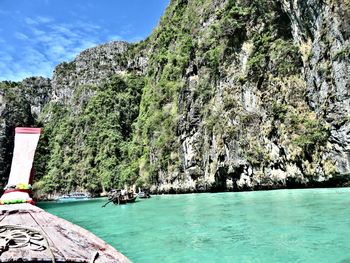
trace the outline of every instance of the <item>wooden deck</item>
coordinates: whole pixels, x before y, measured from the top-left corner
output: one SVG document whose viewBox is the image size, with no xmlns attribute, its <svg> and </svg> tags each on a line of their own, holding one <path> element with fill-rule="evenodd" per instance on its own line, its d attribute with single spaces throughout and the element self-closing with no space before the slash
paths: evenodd
<svg viewBox="0 0 350 263">
<path fill-rule="evenodd" d="M 131 263 L 128 259 L 109 245 L 88 231 L 67 221 L 50 214 L 35 206 L 28 204 L 16 204 L 14 205 L 0 205 L 0 262 L 72 262 L 103 263 Z"/>
</svg>

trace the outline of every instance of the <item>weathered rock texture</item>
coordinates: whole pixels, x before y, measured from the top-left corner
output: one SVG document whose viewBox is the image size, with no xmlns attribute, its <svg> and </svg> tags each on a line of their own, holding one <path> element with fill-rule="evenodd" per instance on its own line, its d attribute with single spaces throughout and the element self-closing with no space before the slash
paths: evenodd
<svg viewBox="0 0 350 263">
<path fill-rule="evenodd" d="M 43 124 L 47 134 L 39 151 L 39 181 L 36 187 L 44 193 L 82 188 L 94 192 L 113 187 L 133 184 L 150 186 L 153 192 L 183 192 L 268 189 L 272 188 L 345 185 L 350 180 L 350 120 L 349 67 L 350 1 L 252 0 L 172 0 L 159 24 L 150 37 L 140 43 L 131 45 L 124 42 L 113 42 L 83 51 L 73 62 L 58 64 L 51 82 L 40 84 L 44 79 L 32 79 L 14 85 L 13 89 L 20 89 L 24 101 L 18 109 L 23 110 L 22 122 L 16 123 L 7 117 L 1 118 L 0 161 L 6 164 L 9 154 L 10 130 L 17 124 Z M 11 107 L 2 92 L 0 114 L 4 117 Z"/>
<path fill-rule="evenodd" d="M 168 28 L 168 21 L 177 21 L 177 38 L 166 47 L 171 50 L 184 49 L 182 39 L 190 38 L 187 47 L 194 48 L 188 55 L 187 67 L 178 81 L 180 86 L 174 93 L 176 98 L 156 109 L 164 112 L 175 107 L 176 112 L 172 118 L 176 133 L 166 132 L 156 128 L 143 152 L 151 166 L 141 165 L 141 175 L 151 173 L 157 183 L 152 186 L 155 191 L 166 192 L 199 191 L 203 190 L 252 189 L 326 185 L 339 185 L 348 180 L 347 127 L 349 68 L 348 29 L 349 25 L 348 4 L 337 2 L 322 3 L 299 1 L 218 1 L 206 2 L 199 6 L 193 1 L 174 1 L 167 11 L 166 18 L 154 34 L 162 37 Z M 162 92 L 162 75 L 169 80 L 166 66 L 179 59 L 168 56 L 168 64 L 162 68 L 159 62 L 155 79 L 159 81 L 143 94 Z M 157 137 L 163 136 L 169 140 L 162 146 Z M 139 118 L 140 130 L 147 122 Z M 186 22 L 191 15 L 191 24 Z"/>
<path fill-rule="evenodd" d="M 76 59 L 69 63 L 63 62 L 56 67 L 52 80 L 53 91 L 53 99 L 60 101 L 66 101 L 73 97 L 73 93 L 75 88 L 81 85 L 92 84 L 99 84 L 102 82 L 107 80 L 116 74 L 124 74 L 127 66 L 120 62 L 122 61 L 122 55 L 127 49 L 129 45 L 125 42 L 112 42 L 99 46 L 96 48 L 91 48 L 84 51 L 76 57 Z"/>
<path fill-rule="evenodd" d="M 349 38 L 350 34 L 350 1 L 345 1 L 330 0 L 322 3 L 318 1 L 284 1 L 284 8 L 291 18 L 292 22 L 293 35 L 295 40 L 303 50 L 305 58 L 304 65 L 304 78 L 307 83 L 307 97 L 310 108 L 321 118 L 325 119 L 331 126 L 331 135 L 328 141 L 332 144 L 331 149 L 331 156 L 336 162 L 338 172 L 347 176 L 349 175 L 350 165 L 350 124 L 349 119 L 350 107 L 350 42 Z"/>
</svg>

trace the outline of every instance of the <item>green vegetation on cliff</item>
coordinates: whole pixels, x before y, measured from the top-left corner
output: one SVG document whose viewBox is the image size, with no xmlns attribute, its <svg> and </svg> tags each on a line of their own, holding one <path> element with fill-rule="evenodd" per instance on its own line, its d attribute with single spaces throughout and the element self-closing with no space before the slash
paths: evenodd
<svg viewBox="0 0 350 263">
<path fill-rule="evenodd" d="M 57 80 L 63 79 L 58 91 L 65 99 L 51 101 L 40 115 L 39 122 L 45 129 L 36 163 L 38 178 L 35 188 L 43 194 L 84 189 L 96 194 L 104 190 L 125 185 L 151 186 L 157 192 L 178 192 L 218 190 L 257 189 L 288 185 L 289 179 L 293 183 L 306 184 L 320 176 L 323 181 L 334 175 L 335 162 L 330 156 L 329 142 L 330 126 L 319 112 L 313 111 L 308 100 L 310 84 L 305 81 L 304 70 L 312 56 L 310 40 L 298 44 L 292 33 L 291 16 L 287 14 L 279 1 L 263 0 L 217 1 L 197 0 L 172 0 L 158 26 L 146 40 L 132 45 L 123 44 L 123 52 L 109 56 L 107 60 L 112 59 L 118 70 L 109 69 L 103 72 L 105 64 L 100 61 L 90 62 L 90 68 L 81 69 L 77 61 L 61 64 L 57 69 Z M 327 61 L 320 63 L 317 74 L 331 76 L 331 65 Z M 89 78 L 93 75 L 104 83 L 93 85 L 79 85 L 84 77 Z M 349 51 L 345 48 L 332 53 L 334 60 L 341 61 Z M 113 43 L 105 46 L 110 54 L 113 49 Z M 93 48 L 85 54 L 95 55 Z M 96 54 L 105 55 L 101 48 Z M 112 78 L 110 72 L 117 72 Z"/>
<path fill-rule="evenodd" d="M 45 110 L 49 119 L 45 127 L 45 132 L 39 150 L 38 166 L 42 169 L 37 169 L 38 178 L 42 177 L 40 181 L 36 183 L 36 189 L 45 193 L 60 192 L 67 192 L 78 188 L 85 189 L 92 193 L 98 193 L 103 189 L 113 187 L 124 183 L 119 176 L 118 166 L 123 158 L 123 145 L 128 142 L 132 130 L 131 126 L 139 111 L 139 103 L 144 82 L 142 77 L 130 74 L 122 78 L 116 76 L 102 85 L 94 86 L 80 86 L 75 90 L 70 108 L 55 102 L 48 104 Z M 39 156 L 49 156 L 46 161 Z"/>
<path fill-rule="evenodd" d="M 31 104 L 28 100 L 27 97 L 23 91 L 23 87 L 20 83 L 12 82 L 0 82 L 0 168 L 0 187 L 5 186 L 7 182 L 7 178 L 10 172 L 10 168 L 12 156 L 14 128 L 18 126 L 29 126 L 34 124 L 34 118 L 31 112 Z"/>
</svg>

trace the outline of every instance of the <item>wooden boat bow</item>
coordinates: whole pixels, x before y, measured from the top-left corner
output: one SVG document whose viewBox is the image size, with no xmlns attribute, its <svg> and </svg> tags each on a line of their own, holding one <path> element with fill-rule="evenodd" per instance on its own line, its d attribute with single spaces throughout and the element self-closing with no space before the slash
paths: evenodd
<svg viewBox="0 0 350 263">
<path fill-rule="evenodd" d="M 65 220 L 52 215 L 37 207 L 29 204 L 0 205 L 0 262 L 60 262 L 113 263 L 130 263 L 130 261 L 122 254 L 90 232 Z"/>
</svg>

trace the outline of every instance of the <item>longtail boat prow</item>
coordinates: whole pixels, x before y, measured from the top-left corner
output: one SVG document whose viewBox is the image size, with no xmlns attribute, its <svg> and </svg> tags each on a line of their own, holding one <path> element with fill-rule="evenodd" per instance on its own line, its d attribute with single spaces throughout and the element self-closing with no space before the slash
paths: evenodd
<svg viewBox="0 0 350 263">
<path fill-rule="evenodd" d="M 41 132 L 41 128 L 16 128 L 15 143 L 10 175 L 5 191 L 0 200 L 0 262 L 60 262 L 113 263 L 131 263 L 127 258 L 105 242 L 90 232 L 67 221 L 50 214 L 35 206 L 31 196 L 31 185 L 33 178 L 32 168 L 34 156 Z"/>
</svg>

